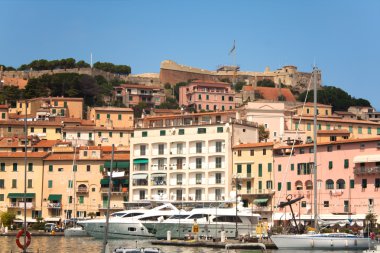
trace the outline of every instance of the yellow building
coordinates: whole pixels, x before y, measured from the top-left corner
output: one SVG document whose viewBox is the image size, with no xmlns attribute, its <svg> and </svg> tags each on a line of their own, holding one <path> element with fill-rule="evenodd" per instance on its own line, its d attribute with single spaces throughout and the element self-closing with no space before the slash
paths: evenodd
<svg viewBox="0 0 380 253">
<path fill-rule="evenodd" d="M 25 182 L 24 177 L 25 173 L 24 152 L 0 152 L 0 211 L 8 211 L 16 213 L 16 218 L 23 219 L 24 215 L 24 188 Z M 49 154 L 46 152 L 29 152 L 27 155 L 27 164 L 26 168 L 27 172 L 27 179 L 26 183 L 27 189 L 26 201 L 27 219 L 31 221 L 36 221 L 32 220 L 42 215 L 42 189 L 43 167 L 43 159 Z"/>
<path fill-rule="evenodd" d="M 296 115 L 311 116 L 315 115 L 314 114 L 314 104 L 309 102 L 304 105 L 303 104 L 293 107 L 293 111 L 294 111 Z M 328 117 L 332 115 L 332 106 L 318 103 L 317 106 L 317 115 L 319 115 L 321 117 Z"/>
<path fill-rule="evenodd" d="M 0 105 L 0 121 L 7 121 L 9 119 L 9 115 L 8 111 L 9 107 L 8 105 Z"/>
<path fill-rule="evenodd" d="M 134 116 L 133 109 L 129 108 L 111 107 L 94 107 L 90 110 L 88 119 L 94 121 L 97 127 L 120 128 L 133 128 Z"/>
<path fill-rule="evenodd" d="M 272 141 L 267 143 L 250 143 L 237 145 L 233 147 L 233 161 L 234 189 L 235 191 L 237 185 L 237 194 L 242 197 L 242 200 L 245 206 L 250 206 L 256 212 L 260 213 L 264 219 L 270 220 L 272 210 L 271 209 L 272 198 L 274 194 L 274 189 L 273 184 L 274 180 L 273 169 L 273 145 Z"/>
</svg>

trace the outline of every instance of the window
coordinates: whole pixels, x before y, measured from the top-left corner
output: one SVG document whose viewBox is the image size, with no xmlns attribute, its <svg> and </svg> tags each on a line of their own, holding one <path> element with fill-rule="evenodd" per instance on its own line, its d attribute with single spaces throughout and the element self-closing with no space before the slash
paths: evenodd
<svg viewBox="0 0 380 253">
<path fill-rule="evenodd" d="M 12 132 L 12 127 L 8 127 L 8 132 Z"/>
<path fill-rule="evenodd" d="M 332 145 L 328 145 L 327 148 L 327 152 L 332 152 L 333 150 L 333 146 Z"/>
<path fill-rule="evenodd" d="M 355 181 L 356 180 L 352 179 L 350 181 L 350 188 L 353 189 L 355 185 Z"/>
<path fill-rule="evenodd" d="M 380 178 L 375 178 L 375 188 L 380 188 Z"/>
<path fill-rule="evenodd" d="M 107 114 L 107 119 L 110 119 L 110 114 Z"/>
<path fill-rule="evenodd" d="M 206 110 L 209 110 L 209 105 L 207 103 L 206 108 Z"/>
<path fill-rule="evenodd" d="M 291 182 L 287 182 L 287 189 L 288 191 L 291 190 Z"/>
<path fill-rule="evenodd" d="M 166 135 L 166 131 L 164 130 L 160 130 L 160 136 L 165 136 Z"/>
<path fill-rule="evenodd" d="M 200 189 L 196 189 L 195 196 L 195 200 L 202 200 L 202 190 Z"/>
<path fill-rule="evenodd" d="M 326 124 L 326 130 L 330 130 L 330 124 Z"/>
<path fill-rule="evenodd" d="M 221 96 L 223 102 L 225 100 L 224 96 Z"/>
<path fill-rule="evenodd" d="M 79 196 L 79 204 L 83 204 L 84 202 L 84 196 Z"/>
<path fill-rule="evenodd" d="M 32 179 L 28 179 L 27 188 L 32 188 Z"/>
<path fill-rule="evenodd" d="M 89 133 L 89 140 L 92 140 L 92 133 Z"/>
<path fill-rule="evenodd" d="M 198 96 L 198 100 L 201 100 L 202 99 L 202 95 L 200 93 Z"/>
<path fill-rule="evenodd" d="M 302 201 L 301 203 L 301 207 L 305 208 L 306 206 L 306 201 Z"/>
<path fill-rule="evenodd" d="M 196 158 L 196 167 L 197 169 L 201 169 L 202 167 L 202 158 Z"/>
<path fill-rule="evenodd" d="M 350 160 L 346 159 L 344 161 L 344 167 L 345 169 L 349 168 L 349 161 Z"/>
<path fill-rule="evenodd" d="M 139 192 L 139 196 L 140 200 L 146 199 L 145 198 L 145 190 L 140 190 Z"/>
<path fill-rule="evenodd" d="M 97 114 L 96 117 L 97 120 L 101 119 L 100 118 L 100 114 Z"/>
<path fill-rule="evenodd" d="M 101 137 L 102 136 L 102 132 L 98 132 L 98 137 Z"/>
<path fill-rule="evenodd" d="M 52 188 L 53 186 L 53 181 L 52 180 L 48 180 L 48 188 Z"/>
<path fill-rule="evenodd" d="M 242 151 L 240 150 L 238 150 L 237 153 L 238 156 L 241 156 L 242 155 Z"/>
<path fill-rule="evenodd" d="M 28 171 L 31 172 L 33 171 L 33 163 L 28 163 Z"/>
<path fill-rule="evenodd" d="M 278 191 L 281 191 L 282 187 L 282 183 L 280 182 L 278 182 Z"/>
<path fill-rule="evenodd" d="M 89 172 L 91 171 L 91 165 L 86 165 L 86 171 Z"/>
<path fill-rule="evenodd" d="M 46 133 L 46 128 L 43 128 L 43 133 Z"/>
<path fill-rule="evenodd" d="M 179 129 L 178 135 L 179 134 L 180 135 L 184 135 L 185 131 L 184 129 Z"/>
<path fill-rule="evenodd" d="M 360 150 L 366 149 L 365 148 L 365 144 L 361 143 L 360 146 Z"/>
<path fill-rule="evenodd" d="M 345 181 L 343 179 L 339 179 L 338 181 L 337 179 L 336 185 L 336 189 L 345 189 Z"/>
<path fill-rule="evenodd" d="M 163 155 L 164 153 L 164 144 L 159 144 L 158 147 L 158 153 L 159 155 Z"/>
<path fill-rule="evenodd" d="M 216 173 L 215 176 L 215 180 L 216 184 L 221 184 L 222 182 L 221 178 L 222 180 L 222 176 L 221 173 Z"/>
<path fill-rule="evenodd" d="M 4 201 L 4 194 L 0 194 L 0 201 Z"/>
<path fill-rule="evenodd" d="M 349 126 L 349 132 L 352 133 L 353 133 L 353 126 Z"/>
<path fill-rule="evenodd" d="M 280 163 L 278 166 L 278 170 L 280 173 L 282 169 L 282 165 Z"/>
<path fill-rule="evenodd" d="M 5 183 L 4 179 L 0 179 L 0 189 L 4 189 Z"/>
<path fill-rule="evenodd" d="M 17 169 L 17 163 L 13 163 L 13 171 L 16 172 L 17 172 L 18 167 Z"/>
<path fill-rule="evenodd" d="M 49 165 L 49 172 L 53 172 L 53 165 Z"/>
<path fill-rule="evenodd" d="M 217 127 L 217 133 L 223 133 L 223 127 Z"/>
<path fill-rule="evenodd" d="M 266 155 L 266 149 L 263 149 L 263 155 Z"/>
<path fill-rule="evenodd" d="M 2 119 L 5 119 L 6 117 L 6 113 L 3 112 L 2 115 Z"/>
<path fill-rule="evenodd" d="M 34 127 L 31 127 L 30 131 L 32 132 L 30 133 L 34 133 Z"/>
<path fill-rule="evenodd" d="M 261 177 L 262 177 L 262 164 L 259 164 L 258 167 L 258 176 Z"/>
<path fill-rule="evenodd" d="M 222 142 L 216 142 L 216 152 L 222 152 Z"/>
<path fill-rule="evenodd" d="M 334 189 L 334 181 L 330 179 L 329 178 L 326 182 L 326 189 L 331 190 L 329 189 Z"/>
<path fill-rule="evenodd" d="M 5 163 L 1 163 L 0 170 L 0 171 L 4 172 L 5 170 Z"/>
<path fill-rule="evenodd" d="M 237 173 L 242 173 L 242 166 L 243 165 L 239 164 L 237 166 Z"/>
<path fill-rule="evenodd" d="M 202 174 L 198 173 L 196 175 L 196 184 L 202 184 Z"/>
<path fill-rule="evenodd" d="M 378 127 L 377 130 L 377 135 L 380 135 L 380 127 Z"/>
<path fill-rule="evenodd" d="M 113 133 L 111 132 L 109 132 L 109 137 L 112 137 Z"/>
<path fill-rule="evenodd" d="M 247 182 L 246 186 L 248 192 L 249 191 L 251 190 L 251 181 L 247 181 Z"/>
<path fill-rule="evenodd" d="M 358 134 L 362 134 L 362 127 L 360 125 L 358 128 Z"/>
<path fill-rule="evenodd" d="M 197 142 L 196 145 L 196 153 L 202 153 L 202 142 Z"/>
<path fill-rule="evenodd" d="M 272 163 L 268 163 L 268 172 L 272 172 Z"/>
<path fill-rule="evenodd" d="M 273 188 L 273 184 L 271 180 L 267 181 L 266 182 L 266 188 L 268 189 L 272 189 Z"/>
<path fill-rule="evenodd" d="M 123 132 L 120 132 L 119 135 L 120 138 L 123 138 Z"/>
<path fill-rule="evenodd" d="M 148 136 L 148 132 L 147 131 L 143 131 L 142 133 L 142 137 L 147 137 Z"/>
<path fill-rule="evenodd" d="M 310 131 L 311 131 L 311 123 L 307 123 L 307 130 Z"/>
<path fill-rule="evenodd" d="M 291 171 L 294 171 L 294 164 L 291 164 Z"/>
<path fill-rule="evenodd" d="M 73 180 L 68 180 L 68 188 L 73 188 Z"/>
<path fill-rule="evenodd" d="M 324 207 L 329 207 L 329 201 L 324 201 L 323 204 Z"/>
<path fill-rule="evenodd" d="M 77 138 L 80 138 L 81 137 L 81 133 L 79 131 L 77 134 Z"/>
<path fill-rule="evenodd" d="M 77 170 L 77 165 L 73 165 L 73 172 L 76 172 Z"/>
<path fill-rule="evenodd" d="M 222 166 L 222 158 L 220 157 L 216 157 L 215 160 L 215 167 L 217 168 L 221 168 Z"/>
<path fill-rule="evenodd" d="M 367 132 L 368 134 L 372 134 L 372 130 L 371 127 L 368 127 Z"/>
<path fill-rule="evenodd" d="M 118 114 L 118 120 L 122 120 L 122 115 L 120 114 Z"/>
<path fill-rule="evenodd" d="M 250 156 L 254 156 L 254 150 L 250 150 Z"/>
<path fill-rule="evenodd" d="M 322 130 L 321 124 L 318 124 L 318 130 Z"/>
<path fill-rule="evenodd" d="M 146 154 L 146 146 L 144 145 L 140 145 L 140 154 L 141 156 L 145 156 Z"/>
<path fill-rule="evenodd" d="M 258 187 L 260 193 L 262 189 L 262 181 L 258 181 Z"/>
<path fill-rule="evenodd" d="M 367 188 L 367 179 L 362 179 L 362 187 L 363 189 Z"/>
<path fill-rule="evenodd" d="M 206 132 L 206 128 L 198 128 L 198 134 L 205 134 Z"/>
<path fill-rule="evenodd" d="M 300 154 L 305 154 L 305 149 L 304 148 L 300 148 L 299 151 Z"/>
<path fill-rule="evenodd" d="M 221 109 L 222 109 L 223 112 L 225 110 L 225 106 L 223 105 Z"/>
<path fill-rule="evenodd" d="M 333 167 L 333 162 L 331 161 L 329 161 L 329 169 L 331 170 Z"/>
</svg>

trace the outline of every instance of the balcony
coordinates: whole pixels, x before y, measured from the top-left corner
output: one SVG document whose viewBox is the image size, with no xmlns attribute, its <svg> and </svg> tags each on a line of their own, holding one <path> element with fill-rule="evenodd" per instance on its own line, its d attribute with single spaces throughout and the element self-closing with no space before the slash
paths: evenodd
<svg viewBox="0 0 380 253">
<path fill-rule="evenodd" d="M 371 174 L 380 174 L 380 167 L 378 166 L 376 167 L 359 167 L 354 169 L 354 174 L 358 175 Z"/>
<path fill-rule="evenodd" d="M 153 186 L 163 186 L 167 185 L 166 180 L 153 180 L 151 181 Z"/>
<path fill-rule="evenodd" d="M 62 208 L 62 204 L 60 203 L 55 203 L 51 202 L 47 204 L 47 208 L 50 209 L 60 209 Z"/>
<path fill-rule="evenodd" d="M 112 204 L 111 202 L 110 209 L 111 210 L 115 211 L 118 210 L 124 210 L 124 207 L 122 205 Z M 99 210 L 106 210 L 107 208 L 107 204 L 102 204 L 104 205 L 99 204 L 98 207 Z"/>
<path fill-rule="evenodd" d="M 88 188 L 86 187 L 78 187 L 77 192 L 77 194 L 87 194 L 88 192 Z"/>
<path fill-rule="evenodd" d="M 11 208 L 22 208 L 23 210 L 24 206 L 26 206 L 26 209 L 33 209 L 34 207 L 33 203 L 29 202 L 23 203 L 25 202 L 13 202 L 7 205 L 9 206 L 6 207 Z"/>
<path fill-rule="evenodd" d="M 128 188 L 126 187 L 112 187 L 111 189 L 111 193 L 113 194 L 117 194 L 124 193 L 128 192 Z M 107 193 L 109 189 L 108 187 L 102 187 L 101 190 L 102 193 Z"/>
</svg>

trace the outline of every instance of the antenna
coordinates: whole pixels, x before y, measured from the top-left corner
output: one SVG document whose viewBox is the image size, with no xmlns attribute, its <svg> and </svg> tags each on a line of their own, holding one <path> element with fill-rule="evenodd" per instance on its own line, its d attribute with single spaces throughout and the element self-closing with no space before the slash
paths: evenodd
<svg viewBox="0 0 380 253">
<path fill-rule="evenodd" d="M 93 67 L 93 58 L 92 53 L 91 51 L 90 58 L 90 65 L 92 69 Z"/>
</svg>

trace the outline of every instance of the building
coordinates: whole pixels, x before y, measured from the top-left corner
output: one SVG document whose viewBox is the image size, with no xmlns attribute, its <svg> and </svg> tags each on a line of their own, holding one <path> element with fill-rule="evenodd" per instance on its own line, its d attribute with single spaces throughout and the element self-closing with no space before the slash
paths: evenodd
<svg viewBox="0 0 380 253">
<path fill-rule="evenodd" d="M 362 225 L 368 212 L 380 213 L 380 196 L 378 192 L 380 185 L 380 158 L 379 154 L 380 144 L 380 137 L 369 138 L 352 139 L 330 142 L 318 143 L 317 152 L 317 175 L 318 183 L 317 206 L 319 215 L 322 220 L 339 220 L 350 219 Z M 276 199 L 275 203 L 283 202 L 290 193 L 293 198 L 304 196 L 302 200 L 293 206 L 297 218 L 307 225 L 313 219 L 314 193 L 313 171 L 314 155 L 313 144 L 295 145 L 291 156 L 291 146 L 274 147 L 274 164 Z M 284 221 L 290 219 L 288 207 L 280 209 L 274 209 L 275 222 Z"/>
<path fill-rule="evenodd" d="M 111 107 L 94 107 L 90 109 L 88 119 L 94 122 L 96 127 L 119 128 L 132 128 L 134 121 L 134 116 L 133 109 L 129 108 Z"/>
<path fill-rule="evenodd" d="M 196 80 L 185 86 L 181 86 L 179 89 L 179 105 L 184 106 L 193 107 L 197 111 L 219 111 L 230 110 L 235 109 L 236 105 L 235 98 L 235 91 L 231 90 L 231 85 L 228 83 L 207 81 L 202 81 Z"/>
<path fill-rule="evenodd" d="M 232 186 L 235 191 L 237 191 L 237 195 L 240 195 L 245 206 L 251 207 L 253 211 L 260 214 L 265 221 L 272 221 L 272 205 L 273 197 L 275 192 L 274 187 L 273 153 L 273 145 L 272 141 L 267 143 L 254 143 L 240 144 L 233 147 L 233 174 L 235 186 Z"/>
<path fill-rule="evenodd" d="M 215 201 L 229 199 L 230 195 L 232 178 L 232 146 L 246 142 L 257 142 L 258 138 L 257 124 L 235 119 L 235 113 L 230 112 L 199 113 L 179 115 L 151 116 L 138 120 L 131 143 L 131 180 L 129 197 L 131 201 L 143 199 L 167 199 L 181 201 Z"/>
<path fill-rule="evenodd" d="M 246 85 L 248 86 L 243 86 L 243 88 L 241 92 L 242 96 L 242 102 L 247 102 L 259 100 L 269 101 L 273 102 L 274 101 L 281 101 L 285 102 L 294 103 L 296 102 L 296 100 L 290 89 L 286 88 L 270 87 L 260 87 L 250 86 Z"/>
<path fill-rule="evenodd" d="M 144 102 L 148 104 L 148 107 L 152 107 L 157 106 L 164 102 L 166 100 L 166 96 L 164 92 L 164 89 L 158 86 L 151 86 L 132 84 L 124 84 L 114 88 L 113 95 L 115 100 L 124 105 L 128 107 L 132 107 L 140 103 L 140 102 Z"/>
<path fill-rule="evenodd" d="M 0 121 L 8 121 L 9 119 L 9 114 L 8 109 L 9 111 L 9 106 L 7 105 L 0 105 L 0 115 L 1 113 Z"/>
</svg>

